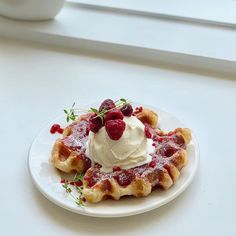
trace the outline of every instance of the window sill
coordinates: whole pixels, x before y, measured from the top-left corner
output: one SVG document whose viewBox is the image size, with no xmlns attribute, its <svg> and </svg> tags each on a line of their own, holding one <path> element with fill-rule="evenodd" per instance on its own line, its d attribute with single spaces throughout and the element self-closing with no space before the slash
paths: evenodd
<svg viewBox="0 0 236 236">
<path fill-rule="evenodd" d="M 236 74 L 236 56 L 234 52 L 236 51 L 236 31 L 231 27 L 204 24 L 149 16 L 130 14 L 121 11 L 116 12 L 91 6 L 86 6 L 78 4 L 67 3 L 62 11 L 54 21 L 32 22 L 17 21 L 1 17 L 0 20 L 0 35 L 10 37 L 61 46 L 70 48 L 74 48 L 124 56 L 152 61 L 158 61 L 172 63 L 179 65 L 202 67 L 206 69 L 212 69 L 226 72 Z"/>
<path fill-rule="evenodd" d="M 69 2 L 79 4 L 85 6 L 91 6 L 95 7 L 104 8 L 115 11 L 124 11 L 132 13 L 141 15 L 156 16 L 166 18 L 176 19 L 197 22 L 222 25 L 236 27 L 236 0 L 220 1 L 205 1 L 204 3 L 193 0 L 149 0 L 148 5 L 145 0 L 108 0 L 110 1 L 102 0 L 69 0 Z"/>
</svg>

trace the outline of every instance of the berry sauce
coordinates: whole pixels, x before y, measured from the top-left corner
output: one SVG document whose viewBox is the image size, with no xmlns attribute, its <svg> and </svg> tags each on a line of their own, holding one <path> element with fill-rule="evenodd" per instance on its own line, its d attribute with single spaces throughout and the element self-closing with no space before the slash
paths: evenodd
<svg viewBox="0 0 236 236">
<path fill-rule="evenodd" d="M 149 179 L 152 184 L 153 190 L 158 183 L 158 178 L 157 178 L 159 170 L 164 168 L 169 171 L 170 158 L 179 150 L 182 148 L 186 149 L 186 145 L 183 137 L 174 133 L 163 134 L 163 132 L 158 130 L 154 130 L 150 128 L 150 132 L 152 133 L 152 137 L 153 145 L 155 148 L 154 152 L 151 154 L 152 158 L 151 162 L 143 165 L 126 170 L 118 167 L 113 167 L 113 172 L 105 173 L 100 171 L 101 165 L 97 164 L 97 163 L 86 172 L 84 179 L 87 183 L 88 187 L 92 187 L 98 183 L 105 180 L 114 179 L 120 186 L 125 187 L 129 185 L 135 178 L 145 178 Z"/>
<path fill-rule="evenodd" d="M 86 169 L 90 168 L 91 164 L 91 160 L 85 155 L 86 147 L 86 143 L 88 139 L 88 129 L 89 123 L 87 120 L 81 120 L 83 121 L 73 123 L 69 126 L 70 132 L 70 134 L 62 139 L 62 142 L 67 149 L 78 152 L 78 156 L 83 159 L 83 161 L 85 168 Z"/>
<path fill-rule="evenodd" d="M 176 152 L 182 148 L 185 149 L 186 145 L 183 137 L 173 132 L 166 134 L 159 130 L 155 130 L 149 127 L 148 132 L 148 137 L 152 139 L 153 143 L 154 151 L 151 155 L 153 160 L 149 163 L 136 167 L 127 170 L 119 168 L 118 166 L 114 167 L 112 172 L 108 173 L 101 172 L 101 166 L 96 162 L 92 168 L 91 165 L 91 160 L 85 155 L 86 149 L 86 143 L 88 139 L 89 119 L 84 119 L 79 122 L 72 123 L 69 127 L 69 135 L 61 139 L 65 147 L 69 150 L 78 152 L 78 156 L 84 160 L 84 164 L 87 171 L 84 176 L 84 180 L 87 186 L 91 188 L 97 184 L 102 182 L 105 189 L 109 189 L 111 185 L 109 180 L 114 179 L 120 186 L 125 187 L 129 185 L 134 179 L 139 178 L 147 178 L 152 184 L 153 190 L 158 183 L 157 175 L 159 170 L 164 168 L 168 171 L 170 159 Z"/>
<path fill-rule="evenodd" d="M 78 123 L 73 123 L 69 126 L 70 130 L 70 135 L 63 138 L 62 141 L 64 144 L 66 146 L 72 150 L 75 151 L 79 152 L 84 151 L 85 153 L 86 143 L 88 139 L 88 135 L 86 131 L 87 130 L 88 122 L 84 120 L 83 120 Z"/>
</svg>

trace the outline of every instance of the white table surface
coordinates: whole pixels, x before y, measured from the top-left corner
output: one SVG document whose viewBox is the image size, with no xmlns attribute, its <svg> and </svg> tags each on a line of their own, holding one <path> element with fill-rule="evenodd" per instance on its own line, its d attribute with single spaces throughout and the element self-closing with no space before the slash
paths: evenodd
<svg viewBox="0 0 236 236">
<path fill-rule="evenodd" d="M 236 235 L 235 221 L 236 217 L 236 186 L 235 182 L 236 176 L 235 136 L 236 132 L 236 80 L 224 78 L 217 78 L 161 68 L 151 67 L 103 58 L 82 55 L 76 52 L 69 51 L 32 44 L 4 40 L 0 40 L 0 102 L 1 114 L 0 123 L 1 163 L 0 182 L 2 187 L 0 197 L 1 226 L 0 235 L 173 235 Z M 75 101 L 84 104 L 99 101 L 108 97 L 115 98 L 126 97 L 161 108 L 174 114 L 194 131 L 199 141 L 201 152 L 200 166 L 196 177 L 191 185 L 182 195 L 172 202 L 158 209 L 140 215 L 116 219 L 103 219 L 81 216 L 67 211 L 55 205 L 42 196 L 32 183 L 27 167 L 28 150 L 34 137 L 44 124 L 62 113 L 62 109 L 69 106 Z"/>
</svg>

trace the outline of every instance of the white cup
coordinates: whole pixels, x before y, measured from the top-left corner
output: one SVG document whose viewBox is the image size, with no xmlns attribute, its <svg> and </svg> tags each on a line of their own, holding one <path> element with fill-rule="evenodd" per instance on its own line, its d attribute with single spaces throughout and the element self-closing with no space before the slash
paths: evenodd
<svg viewBox="0 0 236 236">
<path fill-rule="evenodd" d="M 65 1 L 66 0 L 0 0 L 0 15 L 16 19 L 27 20 L 46 20 L 54 18 L 60 11 L 62 8 Z"/>
</svg>

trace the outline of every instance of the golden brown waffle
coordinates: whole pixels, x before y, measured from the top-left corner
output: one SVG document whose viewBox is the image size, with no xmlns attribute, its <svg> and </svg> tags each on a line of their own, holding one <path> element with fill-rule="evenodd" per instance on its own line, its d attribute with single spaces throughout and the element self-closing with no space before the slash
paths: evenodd
<svg viewBox="0 0 236 236">
<path fill-rule="evenodd" d="M 82 118 L 78 119 L 80 120 L 74 122 L 66 128 L 63 133 L 63 138 L 57 140 L 54 145 L 52 152 L 52 162 L 54 166 L 65 173 L 69 173 L 75 171 L 81 173 L 87 170 L 91 166 L 91 162 L 89 158 L 85 154 L 86 148 L 86 144 L 88 137 L 88 119 Z"/>
<path fill-rule="evenodd" d="M 52 152 L 52 161 L 55 167 L 64 172 L 69 173 L 75 171 L 81 173 L 85 173 L 83 183 L 83 196 L 88 202 L 95 203 L 103 200 L 107 198 L 111 198 L 117 200 L 126 195 L 132 195 L 136 197 L 147 196 L 155 189 L 159 187 L 165 189 L 169 189 L 179 177 L 180 171 L 187 163 L 187 156 L 186 147 L 191 140 L 191 133 L 189 129 L 183 128 L 178 128 L 171 132 L 167 133 L 156 128 L 158 119 L 157 114 L 149 109 L 144 108 L 134 113 L 136 117 L 142 121 L 145 125 L 148 125 L 152 134 L 153 144 L 155 147 L 155 151 L 152 155 L 152 160 L 150 163 L 127 170 L 122 170 L 115 166 L 112 173 L 105 173 L 100 171 L 101 166 L 96 163 L 92 168 L 90 159 L 85 155 L 86 147 L 86 143 L 88 138 L 89 122 L 90 113 L 80 116 L 80 118 L 64 129 L 63 137 L 55 142 Z"/>
<path fill-rule="evenodd" d="M 159 187 L 166 189 L 170 188 L 180 175 L 180 170 L 186 165 L 187 161 L 186 145 L 191 141 L 191 133 L 189 129 L 183 129 L 179 128 L 168 134 L 158 130 L 153 130 L 154 134 L 153 139 L 155 147 L 155 152 L 152 156 L 153 158 L 151 162 L 147 164 L 127 170 L 121 170 L 118 168 L 114 168 L 113 172 L 109 173 L 105 173 L 100 171 L 101 166 L 97 164 L 86 172 L 84 178 L 84 187 L 83 194 L 87 201 L 94 203 L 110 198 L 117 200 L 126 195 L 132 195 L 136 197 L 147 196 L 155 189 Z"/>
<path fill-rule="evenodd" d="M 158 117 L 157 113 L 156 113 L 153 111 L 147 108 L 142 108 L 141 111 L 135 112 L 136 113 L 136 117 L 144 124 L 148 124 L 150 127 L 155 128 L 157 125 L 158 121 Z"/>
</svg>

